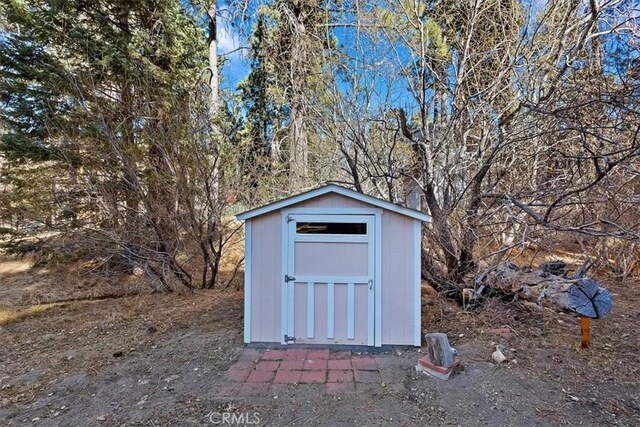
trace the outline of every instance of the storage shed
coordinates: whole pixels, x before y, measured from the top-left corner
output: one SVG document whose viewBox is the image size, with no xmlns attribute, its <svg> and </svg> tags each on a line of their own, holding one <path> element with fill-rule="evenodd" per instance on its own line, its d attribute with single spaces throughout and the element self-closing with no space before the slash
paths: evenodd
<svg viewBox="0 0 640 427">
<path fill-rule="evenodd" d="M 335 185 L 328 185 L 239 214 L 236 219 L 245 221 L 245 303 L 244 343 L 344 345 L 368 346 L 397 345 L 420 345 L 421 339 L 421 271 L 421 225 L 431 219 L 427 214 Z"/>
</svg>

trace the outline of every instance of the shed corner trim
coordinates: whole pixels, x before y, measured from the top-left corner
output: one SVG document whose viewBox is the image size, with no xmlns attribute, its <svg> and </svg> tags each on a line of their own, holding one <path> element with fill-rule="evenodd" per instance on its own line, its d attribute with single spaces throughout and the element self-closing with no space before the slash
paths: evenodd
<svg viewBox="0 0 640 427">
<path fill-rule="evenodd" d="M 245 224 L 245 265 L 244 288 L 244 343 L 251 343 L 251 277 L 252 273 L 251 268 L 252 238 L 252 232 L 251 221 L 247 221 Z"/>
</svg>

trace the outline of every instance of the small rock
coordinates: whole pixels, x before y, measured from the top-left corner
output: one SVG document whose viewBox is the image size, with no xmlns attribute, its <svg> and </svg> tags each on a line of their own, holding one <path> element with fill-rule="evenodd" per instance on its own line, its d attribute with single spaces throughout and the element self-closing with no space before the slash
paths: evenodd
<svg viewBox="0 0 640 427">
<path fill-rule="evenodd" d="M 496 351 L 493 352 L 492 356 L 493 360 L 497 363 L 502 363 L 506 361 L 507 361 L 507 359 L 498 346 L 496 346 Z"/>
<path fill-rule="evenodd" d="M 96 417 L 96 420 L 99 421 L 104 421 L 106 420 L 106 416 L 102 415 L 100 415 Z"/>
</svg>

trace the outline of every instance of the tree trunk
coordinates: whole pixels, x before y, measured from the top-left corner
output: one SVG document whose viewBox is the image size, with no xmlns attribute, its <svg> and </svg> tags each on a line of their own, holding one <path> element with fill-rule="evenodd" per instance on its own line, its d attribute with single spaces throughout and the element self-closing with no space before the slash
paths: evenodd
<svg viewBox="0 0 640 427">
<path fill-rule="evenodd" d="M 217 158 L 214 165 L 211 187 L 214 200 L 219 200 L 221 192 L 220 188 L 221 176 L 222 172 L 219 166 L 221 150 L 219 149 L 222 138 L 222 134 L 213 120 L 217 117 L 219 110 L 219 89 L 218 58 L 217 49 L 218 45 L 217 30 L 217 0 L 211 0 L 207 7 L 208 23 L 208 58 L 210 75 L 209 86 L 209 118 L 212 124 L 211 128 L 212 134 L 211 148 L 213 153 Z"/>
<path fill-rule="evenodd" d="M 299 101 L 292 102 L 291 117 L 290 142 L 290 156 L 291 178 L 291 182 L 294 187 L 302 186 L 307 175 L 307 153 L 308 143 L 304 120 L 305 120 L 305 115 L 300 105 Z"/>
<path fill-rule="evenodd" d="M 120 88 L 120 99 L 121 105 L 120 116 L 120 120 L 122 124 L 121 136 L 121 140 L 112 145 L 113 154 L 122 162 L 123 177 L 124 181 L 122 197 L 125 203 L 124 223 L 127 228 L 133 230 L 137 227 L 140 198 L 138 192 L 138 178 L 136 162 L 136 152 L 134 124 L 135 117 L 134 110 L 134 95 L 131 83 L 127 81 L 122 81 Z M 130 13 L 126 8 L 118 9 L 117 18 L 120 26 L 123 30 L 123 34 L 129 34 L 129 21 Z M 129 43 L 130 36 L 126 42 Z"/>
<path fill-rule="evenodd" d="M 210 75 L 209 83 L 210 97 L 210 109 L 211 117 L 213 117 L 217 114 L 219 106 L 219 87 L 218 64 L 218 58 L 217 49 L 218 45 L 217 30 L 217 0 L 212 0 L 207 7 L 207 15 L 209 20 L 208 25 L 208 59 Z"/>
<path fill-rule="evenodd" d="M 291 82 L 291 120 L 289 132 L 289 143 L 291 179 L 291 183 L 294 188 L 303 186 L 307 176 L 308 141 L 307 126 L 307 110 L 305 104 L 306 86 L 308 75 L 308 68 L 305 21 L 307 17 L 306 7 L 293 7 L 293 33 L 291 57 L 291 72 L 290 76 Z"/>
<path fill-rule="evenodd" d="M 486 289 L 482 294 L 492 294 L 496 296 L 511 299 L 521 299 L 539 304 L 546 303 L 559 309 L 569 310 L 568 299 L 569 288 L 576 283 L 577 279 L 552 274 L 542 269 L 531 269 L 519 268 L 509 263 L 501 264 L 484 274 L 481 281 Z"/>
</svg>

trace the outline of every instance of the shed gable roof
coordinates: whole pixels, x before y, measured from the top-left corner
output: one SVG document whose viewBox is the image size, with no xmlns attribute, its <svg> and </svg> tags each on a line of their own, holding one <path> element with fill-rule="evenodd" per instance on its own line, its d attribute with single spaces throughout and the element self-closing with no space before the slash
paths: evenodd
<svg viewBox="0 0 640 427">
<path fill-rule="evenodd" d="M 429 222 L 431 218 L 428 214 L 392 203 L 372 196 L 366 195 L 334 184 L 330 184 L 325 186 L 314 189 L 256 208 L 252 209 L 236 215 L 237 220 L 246 220 L 280 209 L 299 203 L 330 193 L 334 193 L 374 206 L 425 222 Z"/>
</svg>

